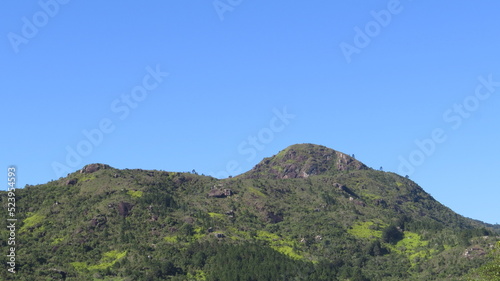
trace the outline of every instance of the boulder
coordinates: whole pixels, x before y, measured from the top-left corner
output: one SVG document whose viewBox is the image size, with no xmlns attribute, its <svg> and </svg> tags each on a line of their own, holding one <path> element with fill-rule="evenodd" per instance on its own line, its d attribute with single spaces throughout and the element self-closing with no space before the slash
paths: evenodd
<svg viewBox="0 0 500 281">
<path fill-rule="evenodd" d="M 69 179 L 68 181 L 67 179 L 66 185 L 73 185 L 77 183 L 79 181 L 76 179 Z"/>
<path fill-rule="evenodd" d="M 85 166 L 81 169 L 80 173 L 93 173 L 101 169 L 105 169 L 109 167 L 108 165 L 100 164 L 90 164 Z"/>
<path fill-rule="evenodd" d="M 226 236 L 222 233 L 214 233 L 214 236 L 217 238 L 223 238 Z"/>
<path fill-rule="evenodd" d="M 283 221 L 283 216 L 279 214 L 275 214 L 274 212 L 268 212 L 267 215 L 267 217 L 270 223 L 278 223 L 282 221 Z"/>
<path fill-rule="evenodd" d="M 93 227 L 98 227 L 103 225 L 106 224 L 107 220 L 106 216 L 102 215 L 97 215 L 97 216 L 93 218 L 90 222 L 90 225 Z"/>
<path fill-rule="evenodd" d="M 130 203 L 126 202 L 120 202 L 118 205 L 118 211 L 120 215 L 124 217 L 128 216 L 129 213 L 133 207 L 134 206 Z"/>
<path fill-rule="evenodd" d="M 209 193 L 208 194 L 209 197 L 222 198 L 234 195 L 231 189 L 211 189 Z"/>
</svg>

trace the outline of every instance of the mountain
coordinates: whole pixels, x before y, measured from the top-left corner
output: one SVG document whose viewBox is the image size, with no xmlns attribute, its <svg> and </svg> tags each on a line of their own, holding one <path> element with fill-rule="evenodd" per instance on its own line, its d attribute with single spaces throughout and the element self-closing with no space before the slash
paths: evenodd
<svg viewBox="0 0 500 281">
<path fill-rule="evenodd" d="M 289 147 L 283 150 L 273 157 L 266 158 L 257 165 L 250 171 L 240 176 L 243 178 L 272 178 L 276 179 L 299 178 L 306 178 L 312 175 L 334 175 L 340 172 L 354 170 L 363 170 L 368 169 L 364 164 L 345 154 L 323 146 L 310 144 L 297 144 Z"/>
<path fill-rule="evenodd" d="M 373 170 L 352 157 L 323 146 L 308 144 L 291 145 L 273 157 L 266 158 L 248 172 L 235 177 L 221 180 L 198 174 L 151 170 L 129 169 L 119 170 L 104 164 L 91 164 L 63 178 L 45 184 L 16 189 L 15 274 L 0 270 L 0 280 L 283 280 L 465 280 L 478 277 L 484 268 L 491 268 L 492 250 L 499 239 L 497 231 L 490 225 L 460 216 L 438 202 L 414 182 L 397 174 Z M 6 238 L 13 235 L 3 221 L 0 235 L 2 250 L 12 246 Z M 7 192 L 0 192 L 4 211 L 8 208 Z"/>
</svg>

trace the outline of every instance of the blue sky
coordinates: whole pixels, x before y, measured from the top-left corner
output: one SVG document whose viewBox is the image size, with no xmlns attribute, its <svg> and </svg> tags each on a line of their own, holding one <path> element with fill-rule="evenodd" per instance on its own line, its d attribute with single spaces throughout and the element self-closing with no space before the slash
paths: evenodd
<svg viewBox="0 0 500 281">
<path fill-rule="evenodd" d="M 492 223 L 498 223 L 500 188 L 496 175 L 500 165 L 500 110 L 500 45 L 498 13 L 500 5 L 497 1 L 466 2 L 382 1 L 307 1 L 281 2 L 233 0 L 203 1 L 124 1 L 119 4 L 96 1 L 41 0 L 37 1 L 8 1 L 0 12 L 1 85 L 3 98 L 0 113 L 4 123 L 1 150 L 1 167 L 17 166 L 19 187 L 47 182 L 92 163 L 105 163 L 117 168 L 136 168 L 175 171 L 190 171 L 222 177 L 247 171 L 261 160 L 295 143 L 316 143 L 353 155 L 369 166 L 408 175 L 439 201 L 462 215 Z"/>
</svg>

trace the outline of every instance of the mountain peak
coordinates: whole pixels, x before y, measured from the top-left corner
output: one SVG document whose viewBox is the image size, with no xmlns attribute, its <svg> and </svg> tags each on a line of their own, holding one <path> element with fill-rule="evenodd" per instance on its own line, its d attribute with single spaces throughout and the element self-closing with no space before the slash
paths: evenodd
<svg viewBox="0 0 500 281">
<path fill-rule="evenodd" d="M 296 178 L 306 178 L 311 175 L 332 174 L 341 171 L 367 169 L 367 166 L 348 155 L 324 146 L 306 143 L 307 144 L 298 144 L 292 145 L 281 151 L 277 154 L 271 157 L 264 159 L 251 170 L 241 176 L 244 178 L 273 178 L 277 179 Z"/>
</svg>

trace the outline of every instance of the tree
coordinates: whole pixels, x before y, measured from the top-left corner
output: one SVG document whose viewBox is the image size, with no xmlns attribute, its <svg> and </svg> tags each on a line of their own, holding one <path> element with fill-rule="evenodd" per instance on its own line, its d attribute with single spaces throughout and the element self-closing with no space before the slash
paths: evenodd
<svg viewBox="0 0 500 281">
<path fill-rule="evenodd" d="M 376 240 L 369 244 L 367 248 L 367 254 L 368 254 L 372 256 L 381 256 L 389 253 L 389 251 L 381 245 L 380 241 Z"/>
<path fill-rule="evenodd" d="M 382 238 L 384 242 L 389 243 L 395 244 L 403 238 L 403 234 L 402 231 L 399 230 L 397 226 L 393 225 L 390 225 L 383 230 Z"/>
</svg>

